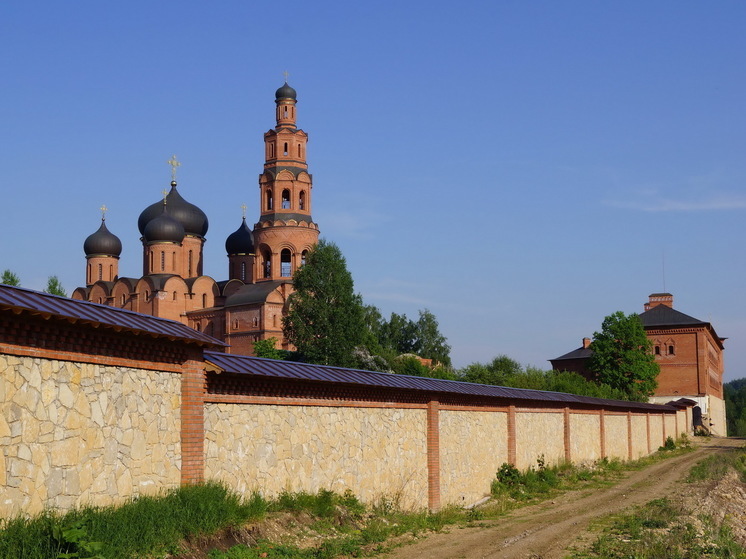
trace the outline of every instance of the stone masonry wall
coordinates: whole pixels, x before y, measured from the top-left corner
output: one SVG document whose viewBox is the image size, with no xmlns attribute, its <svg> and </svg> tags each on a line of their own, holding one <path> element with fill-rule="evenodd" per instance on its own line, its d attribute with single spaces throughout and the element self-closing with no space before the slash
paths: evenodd
<svg viewBox="0 0 746 559">
<path fill-rule="evenodd" d="M 648 454 L 647 419 L 644 415 L 637 415 L 633 414 L 631 418 L 632 448 L 632 459 L 636 459 Z"/>
<path fill-rule="evenodd" d="M 604 418 L 605 436 L 605 449 L 607 458 L 617 458 L 623 460 L 627 460 L 629 455 L 628 434 L 628 418 L 626 414 L 606 414 Z"/>
<path fill-rule="evenodd" d="M 356 407 L 208 404 L 205 411 L 205 479 L 220 480 L 239 492 L 259 491 L 270 498 L 284 491 L 301 491 L 316 492 L 322 488 L 341 493 L 348 489 L 368 503 L 383 498 L 397 499 L 402 506 L 419 508 L 427 504 L 428 479 L 426 437 L 426 411 L 422 409 L 403 409 Z"/>
<path fill-rule="evenodd" d="M 440 422 L 440 470 L 441 498 L 444 503 L 455 503 L 461 505 L 471 505 L 490 493 L 491 481 L 502 464 L 508 462 L 507 433 L 507 412 L 482 412 L 441 410 L 439 414 Z"/>
<path fill-rule="evenodd" d="M 0 517 L 37 513 L 46 508 L 66 510 L 74 506 L 114 504 L 131 496 L 177 486 L 180 482 L 180 374 L 0 354 Z"/>
<path fill-rule="evenodd" d="M 570 454 L 574 462 L 589 462 L 601 459 L 600 419 L 599 415 L 595 414 L 579 413 L 570 413 Z"/>
<path fill-rule="evenodd" d="M 554 465 L 564 461 L 565 456 L 564 441 L 564 417 L 563 413 L 529 412 L 523 412 L 519 411 L 516 415 L 516 465 L 521 471 L 537 464 L 537 459 L 543 455 L 547 465 Z"/>
</svg>

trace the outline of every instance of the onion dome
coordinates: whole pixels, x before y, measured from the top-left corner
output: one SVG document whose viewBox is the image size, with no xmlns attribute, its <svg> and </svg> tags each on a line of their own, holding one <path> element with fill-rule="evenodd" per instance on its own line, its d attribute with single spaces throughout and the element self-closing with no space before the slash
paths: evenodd
<svg viewBox="0 0 746 559">
<path fill-rule="evenodd" d="M 105 224 L 103 217 L 100 227 L 97 231 L 86 238 L 83 248 L 86 256 L 101 255 L 119 257 L 122 251 L 122 244 L 119 238 L 108 230 Z"/>
<path fill-rule="evenodd" d="M 248 226 L 244 216 L 241 226 L 234 232 L 228 236 L 225 243 L 225 247 L 228 255 L 245 254 L 254 254 L 254 245 L 253 234 L 251 230 Z"/>
<path fill-rule="evenodd" d="M 167 208 L 167 204 L 161 203 L 162 213 L 154 219 L 150 220 L 144 228 L 143 235 L 144 240 L 148 243 L 163 242 L 168 242 L 181 243 L 185 236 L 185 229 L 181 223 L 171 216 Z"/>
<path fill-rule="evenodd" d="M 296 90 L 290 86 L 285 82 L 283 86 L 276 90 L 276 100 L 284 99 L 288 99 L 297 100 L 297 95 Z"/>
<path fill-rule="evenodd" d="M 181 224 L 186 235 L 190 235 L 204 237 L 207 232 L 209 224 L 206 214 L 199 208 L 183 199 L 176 188 L 177 184 L 176 181 L 171 181 L 171 189 L 165 199 L 168 206 L 168 210 L 169 216 Z M 147 207 L 140 215 L 138 221 L 138 227 L 141 234 L 145 235 L 145 230 L 149 222 L 161 215 L 163 202 L 159 201 Z"/>
</svg>

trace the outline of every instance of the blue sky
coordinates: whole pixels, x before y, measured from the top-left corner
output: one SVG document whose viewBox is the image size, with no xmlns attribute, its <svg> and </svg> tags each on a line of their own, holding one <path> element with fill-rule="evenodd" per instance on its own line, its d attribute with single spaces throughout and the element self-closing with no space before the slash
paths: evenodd
<svg viewBox="0 0 746 559">
<path fill-rule="evenodd" d="M 108 205 L 107 225 L 124 243 L 120 275 L 142 274 L 137 217 L 169 184 L 171 154 L 180 158 L 179 190 L 187 200 L 203 208 L 210 220 L 204 272 L 220 280 L 228 275 L 223 240 L 240 225 L 242 202 L 252 223 L 258 216 L 258 176 L 263 164 L 262 134 L 274 125 L 274 93 L 287 69 L 298 94 L 298 125 L 309 133 L 308 160 L 314 179 L 314 216 L 324 237 L 340 245 L 364 301 L 414 318 L 425 307 L 437 316 L 457 367 L 505 354 L 525 364 L 547 367 L 547 361 L 577 347 L 612 311 L 639 312 L 651 292 L 671 291 L 678 310 L 711 323 L 726 341 L 726 380 L 746 377 L 746 268 L 743 245 L 746 210 L 746 33 L 746 4 L 739 2 L 374 2 L 168 2 L 5 2 L 0 5 L 0 176 L 5 232 L 0 243 L 0 268 L 15 270 L 26 287 L 43 289 L 48 275 L 57 274 L 69 292 L 84 282 L 83 239 L 98 228 L 102 203 Z"/>
</svg>

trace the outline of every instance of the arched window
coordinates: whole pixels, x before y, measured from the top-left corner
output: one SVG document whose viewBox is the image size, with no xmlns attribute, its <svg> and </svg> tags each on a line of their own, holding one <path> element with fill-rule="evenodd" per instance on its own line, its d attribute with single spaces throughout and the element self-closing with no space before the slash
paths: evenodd
<svg viewBox="0 0 746 559">
<path fill-rule="evenodd" d="M 266 192 L 266 209 L 268 210 L 272 210 L 273 208 L 273 198 L 271 189 L 267 189 Z"/>
<path fill-rule="evenodd" d="M 192 274 L 193 268 L 193 251 L 189 249 L 188 256 L 188 277 L 192 277 L 194 275 Z"/>
<path fill-rule="evenodd" d="M 87 267 L 87 283 L 90 284 L 92 283 L 92 267 L 90 263 L 89 263 Z"/>
<path fill-rule="evenodd" d="M 308 252 L 308 250 L 304 250 L 301 254 L 301 265 L 305 265 Z"/>
<path fill-rule="evenodd" d="M 102 264 L 98 264 L 98 279 L 100 282 L 103 278 L 103 273 Z"/>
<path fill-rule="evenodd" d="M 283 249 L 281 252 L 281 275 L 284 277 L 288 277 L 292 275 L 291 255 L 291 251 L 288 249 Z"/>
<path fill-rule="evenodd" d="M 172 295 L 172 298 L 175 302 L 177 299 L 177 293 L 175 290 Z"/>
<path fill-rule="evenodd" d="M 301 158 L 301 146 L 299 143 L 297 146 L 297 154 L 298 158 Z"/>
<path fill-rule="evenodd" d="M 661 353 L 661 349 L 659 345 L 656 345 L 654 348 L 654 354 L 656 355 L 660 355 Z"/>
<path fill-rule="evenodd" d="M 271 253 L 266 249 L 262 249 L 262 256 L 263 278 L 272 278 L 271 259 Z"/>
<path fill-rule="evenodd" d="M 284 108 L 284 117 L 287 118 L 288 116 L 288 108 L 286 105 Z"/>
<path fill-rule="evenodd" d="M 290 196 L 290 192 L 287 188 L 282 191 L 282 209 L 290 209 L 291 207 Z"/>
<path fill-rule="evenodd" d="M 109 276 L 110 281 L 114 280 L 115 278 L 114 279 L 113 269 L 113 265 L 110 265 Z"/>
<path fill-rule="evenodd" d="M 206 308 L 207 306 L 207 295 L 208 294 L 204 293 L 202 295 L 202 308 Z"/>
<path fill-rule="evenodd" d="M 152 251 L 150 251 L 150 267 L 151 273 L 154 273 L 154 252 Z"/>
<path fill-rule="evenodd" d="M 122 294 L 121 297 L 121 305 L 123 308 L 126 302 L 126 298 L 125 294 Z"/>
<path fill-rule="evenodd" d="M 288 154 L 288 144 L 286 141 L 284 144 L 284 155 L 287 156 Z"/>
<path fill-rule="evenodd" d="M 305 191 L 301 191 L 299 195 L 299 209 L 301 210 L 305 210 L 305 197 L 306 199 Z"/>
<path fill-rule="evenodd" d="M 667 355 L 675 355 L 675 349 L 673 345 L 668 345 Z"/>
<path fill-rule="evenodd" d="M 175 272 L 176 271 L 176 251 L 172 252 L 172 268 Z"/>
</svg>

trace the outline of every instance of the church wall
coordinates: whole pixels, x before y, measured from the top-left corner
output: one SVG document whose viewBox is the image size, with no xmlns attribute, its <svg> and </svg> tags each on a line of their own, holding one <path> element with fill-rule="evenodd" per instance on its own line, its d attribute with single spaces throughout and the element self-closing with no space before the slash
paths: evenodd
<svg viewBox="0 0 746 559">
<path fill-rule="evenodd" d="M 129 497 L 178 486 L 180 482 L 180 375 L 176 373 L 35 357 L 0 354 L 0 518 L 22 513 L 35 514 L 46 508 L 64 510 L 83 505 L 108 505 L 121 502 Z"/>
<path fill-rule="evenodd" d="M 440 485 L 440 497 L 443 502 L 464 505 L 472 504 L 489 494 L 491 481 L 502 464 L 509 461 L 508 448 L 507 411 L 480 412 L 449 410 L 441 410 L 439 414 Z"/>
</svg>

